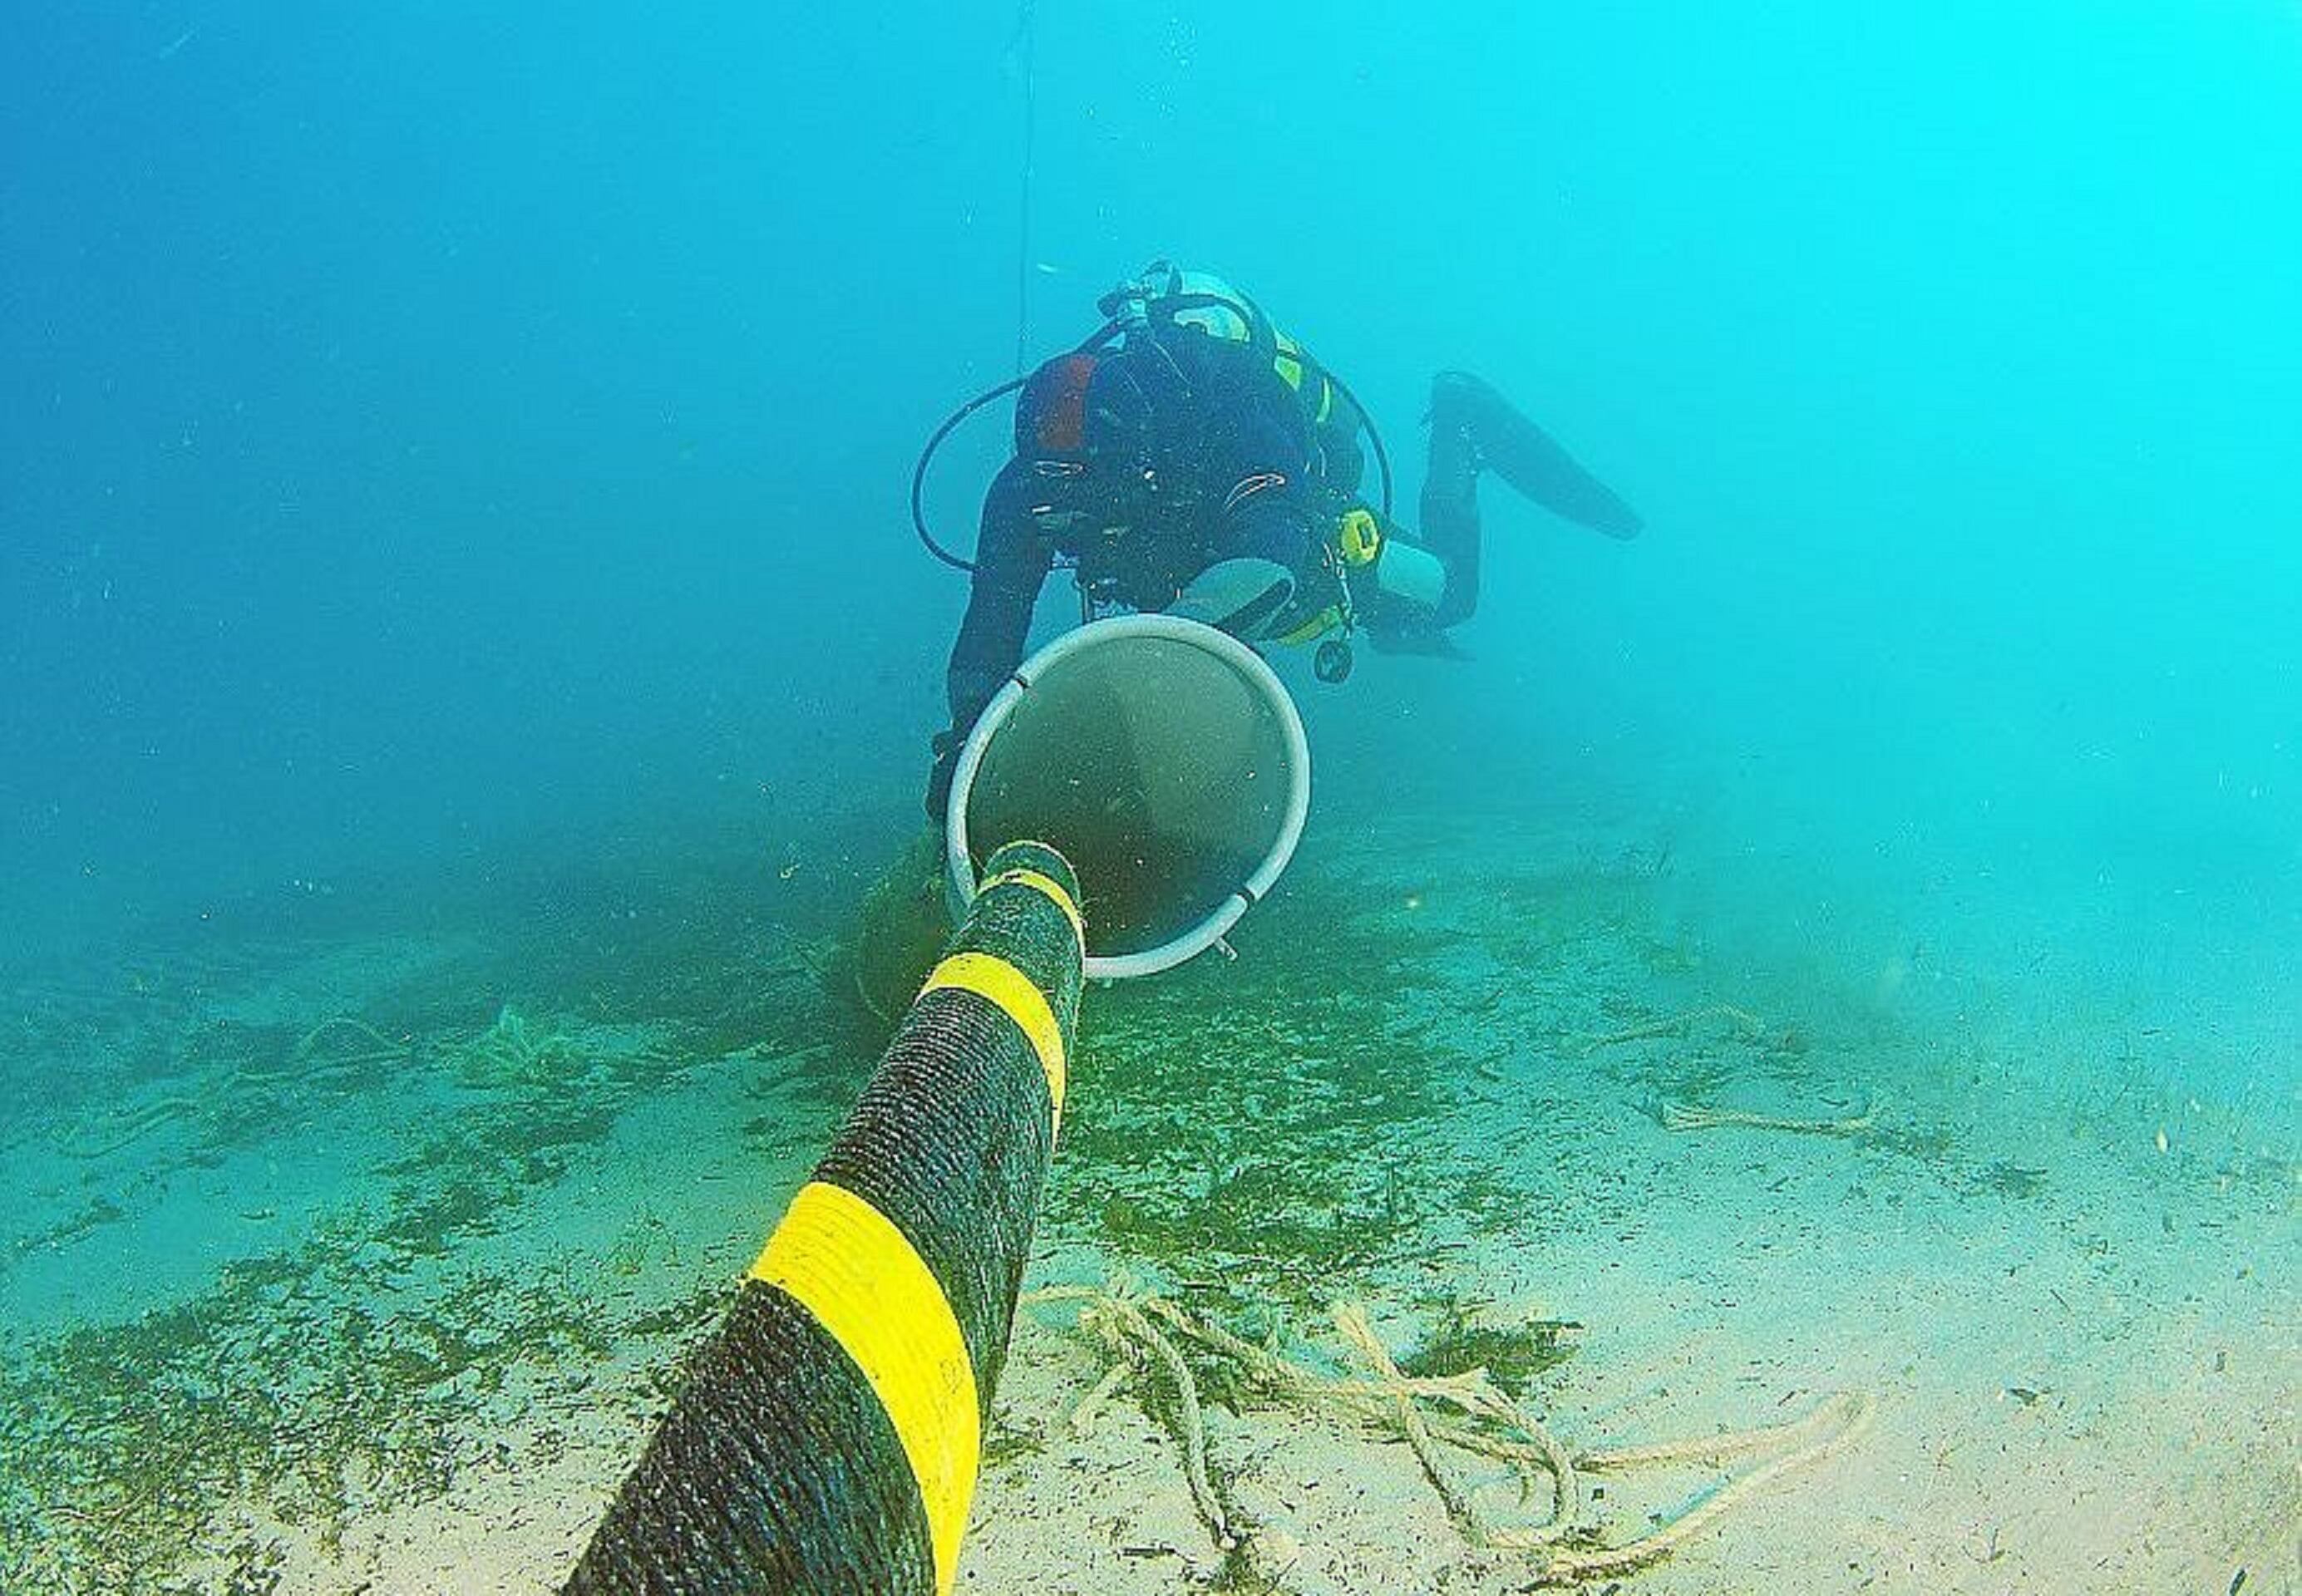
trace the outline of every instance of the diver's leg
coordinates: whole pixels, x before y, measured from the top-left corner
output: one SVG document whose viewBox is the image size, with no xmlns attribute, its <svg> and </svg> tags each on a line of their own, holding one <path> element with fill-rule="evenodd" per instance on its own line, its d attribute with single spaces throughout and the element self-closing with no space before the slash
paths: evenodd
<svg viewBox="0 0 2302 1596">
<path fill-rule="evenodd" d="M 1421 545 L 1440 560 L 1446 572 L 1445 585 L 1428 625 L 1444 629 L 1471 617 L 1476 607 L 1480 577 L 1482 528 L 1476 491 L 1481 458 L 1474 434 L 1474 397 L 1454 380 L 1458 374 L 1441 373 L 1434 379 L 1429 420 L 1431 433 L 1427 468 L 1420 497 Z"/>
<path fill-rule="evenodd" d="M 1433 383 L 1434 450 L 1439 447 L 1438 419 L 1442 410 L 1458 419 L 1475 449 L 1476 466 L 1490 470 L 1526 498 L 1563 518 L 1620 540 L 1636 536 L 1643 525 L 1639 515 L 1491 385 L 1466 372 L 1439 373 Z"/>
</svg>

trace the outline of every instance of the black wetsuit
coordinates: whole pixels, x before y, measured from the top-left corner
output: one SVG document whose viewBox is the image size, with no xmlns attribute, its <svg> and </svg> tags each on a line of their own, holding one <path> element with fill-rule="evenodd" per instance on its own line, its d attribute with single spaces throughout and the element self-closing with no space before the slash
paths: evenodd
<svg viewBox="0 0 2302 1596">
<path fill-rule="evenodd" d="M 951 727 L 935 739 L 928 808 L 938 820 L 955 750 L 1021 659 L 1038 593 L 1058 558 L 1074 565 L 1090 599 L 1141 610 L 1164 609 L 1199 573 L 1219 561 L 1252 556 L 1285 566 L 1295 578 L 1297 615 L 1315 612 L 1339 581 L 1325 567 L 1338 514 L 1357 498 L 1364 466 L 1357 441 L 1363 421 L 1343 390 L 1277 339 L 1229 340 L 1172 320 L 1108 350 L 1080 350 L 1048 362 L 1031 376 L 1017 403 L 1016 453 L 993 481 L 982 513 L 970 600 L 946 670 Z M 1420 498 L 1420 533 L 1384 522 L 1383 541 L 1416 545 L 1444 571 L 1436 599 L 1397 597 L 1379 582 L 1349 581 L 1350 619 L 1384 651 L 1451 652 L 1445 630 L 1470 617 L 1478 603 L 1482 532 L 1476 484 L 1486 468 L 1556 514 L 1619 539 L 1637 535 L 1639 516 L 1483 381 L 1449 370 L 1432 380 L 1428 464 Z"/>
<path fill-rule="evenodd" d="M 1219 560 L 1246 557 L 1273 560 L 1301 576 L 1318 556 L 1332 495 L 1356 485 L 1332 482 L 1322 442 L 1335 429 L 1315 427 L 1297 391 L 1274 369 L 1269 351 L 1182 324 L 1130 339 L 1123 348 L 1093 357 L 1063 356 L 1041 367 L 1018 400 L 1017 452 L 992 482 L 982 512 L 970 601 L 948 663 L 947 687 L 952 722 L 939 746 L 961 739 L 1021 660 L 1036 600 L 1057 558 L 1076 564 L 1082 584 L 1097 600 L 1147 611 L 1165 608 L 1197 574 Z"/>
</svg>

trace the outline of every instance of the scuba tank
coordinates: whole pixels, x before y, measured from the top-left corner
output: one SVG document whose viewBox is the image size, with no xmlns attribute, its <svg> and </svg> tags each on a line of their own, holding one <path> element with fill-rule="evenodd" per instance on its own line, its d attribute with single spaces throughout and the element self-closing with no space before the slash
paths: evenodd
<svg viewBox="0 0 2302 1596">
<path fill-rule="evenodd" d="M 1082 404 L 1095 358 L 1120 346 L 1131 336 L 1155 340 L 1165 327 L 1191 325 L 1226 340 L 1246 342 L 1268 353 L 1275 372 L 1301 395 L 1308 389 L 1317 397 L 1306 401 L 1315 424 L 1326 423 L 1338 399 L 1348 406 L 1357 429 L 1364 432 L 1379 466 L 1382 517 L 1390 519 L 1394 498 L 1393 472 L 1381 434 L 1348 385 L 1275 326 L 1252 300 L 1214 274 L 1186 271 L 1162 258 L 1104 295 L 1096 304 L 1105 323 L 1081 342 L 1057 357 Z M 931 557 L 954 568 L 972 573 L 974 563 L 939 542 L 927 523 L 923 504 L 925 481 L 935 457 L 946 439 L 979 409 L 1035 383 L 1048 368 L 1043 366 L 1003 382 L 963 402 L 930 434 L 914 465 L 910 498 L 912 526 Z M 1019 414 L 1018 449 L 1023 449 L 1022 418 Z"/>
</svg>

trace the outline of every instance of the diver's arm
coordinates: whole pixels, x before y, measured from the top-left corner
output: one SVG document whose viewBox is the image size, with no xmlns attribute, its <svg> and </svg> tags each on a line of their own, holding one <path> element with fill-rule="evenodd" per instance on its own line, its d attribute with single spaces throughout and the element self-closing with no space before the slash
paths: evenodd
<svg viewBox="0 0 2302 1596">
<path fill-rule="evenodd" d="M 1272 559 L 1300 575 L 1316 557 L 1323 497 L 1314 472 L 1312 429 L 1293 392 L 1266 368 L 1256 366 L 1231 391 L 1227 421 L 1218 433 L 1222 458 L 1215 478 L 1223 495 L 1215 545 L 1220 557 Z"/>
<path fill-rule="evenodd" d="M 1210 539 L 1211 562 L 1191 580 L 1171 611 L 1206 622 L 1252 643 L 1288 630 L 1301 595 L 1315 589 L 1322 565 L 1323 496 L 1313 480 L 1307 425 L 1291 394 L 1265 371 L 1231 390 L 1224 422 L 1214 432 L 1220 447 L 1207 461 L 1209 484 L 1220 494 Z"/>
<path fill-rule="evenodd" d="M 994 694 L 1021 661 L 1037 597 L 1053 561 L 1051 551 L 1030 513 L 1034 475 L 1028 462 L 1015 458 L 998 474 L 987 495 L 979 535 L 969 603 L 947 664 L 946 686 L 951 718 L 949 727 L 934 739 L 928 804 L 931 817 L 940 821 L 957 750 Z"/>
<path fill-rule="evenodd" d="M 1284 636 L 1299 622 L 1306 603 L 1315 609 L 1328 601 L 1317 502 L 1279 473 L 1258 473 L 1241 479 L 1226 498 L 1214 542 L 1214 559 L 1193 577 L 1170 608 L 1170 612 L 1204 622 L 1252 644 Z"/>
<path fill-rule="evenodd" d="M 1319 540 L 1317 515 L 1310 494 L 1297 482 L 1279 473 L 1254 473 L 1234 483 L 1226 498 L 1217 544 L 1218 553 L 1223 558 L 1272 560 L 1301 575 L 1315 561 Z"/>
</svg>

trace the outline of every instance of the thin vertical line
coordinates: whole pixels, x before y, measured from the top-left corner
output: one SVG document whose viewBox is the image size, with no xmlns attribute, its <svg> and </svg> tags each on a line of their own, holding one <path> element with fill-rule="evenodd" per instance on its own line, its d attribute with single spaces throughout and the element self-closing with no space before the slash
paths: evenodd
<svg viewBox="0 0 2302 1596">
<path fill-rule="evenodd" d="M 1014 369 L 1017 376 L 1025 373 L 1028 345 L 1032 241 L 1036 139 L 1036 29 L 1035 0 L 1021 0 L 1016 33 L 1020 44 L 1024 99 L 1023 139 L 1020 181 L 1020 207 L 1016 271 L 1016 332 Z"/>
</svg>

